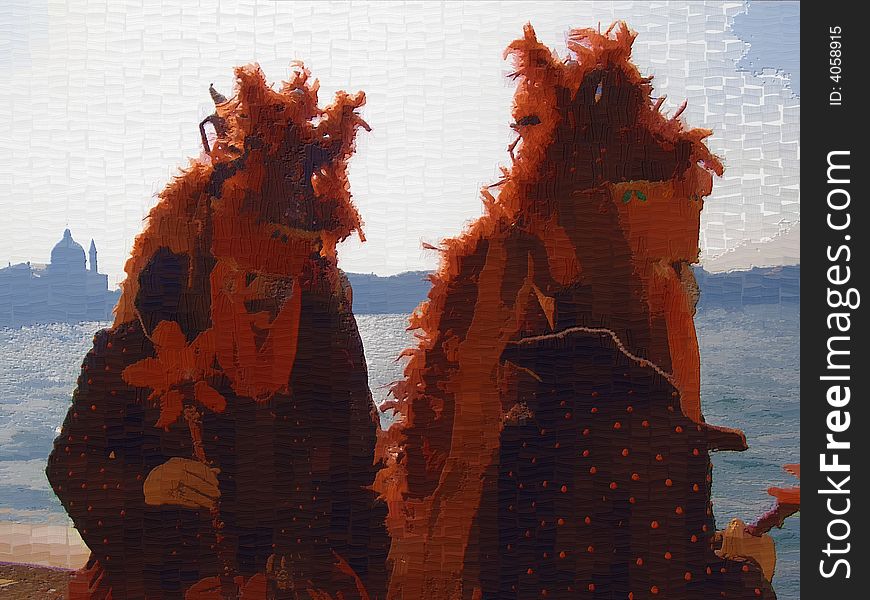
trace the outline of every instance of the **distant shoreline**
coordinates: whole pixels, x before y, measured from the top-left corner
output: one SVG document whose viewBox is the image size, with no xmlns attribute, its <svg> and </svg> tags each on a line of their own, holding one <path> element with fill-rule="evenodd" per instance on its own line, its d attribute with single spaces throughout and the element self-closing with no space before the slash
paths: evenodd
<svg viewBox="0 0 870 600">
<path fill-rule="evenodd" d="M 800 306 L 800 265 L 787 265 L 772 267 L 758 267 L 747 270 L 712 273 L 699 266 L 693 267 L 701 293 L 698 309 L 719 308 L 733 309 L 751 305 L 787 305 Z M 409 271 L 389 276 L 380 276 L 375 274 L 347 273 L 353 292 L 353 310 L 356 315 L 377 314 L 410 314 L 426 298 L 431 286 L 431 271 Z M 0 318 L 0 326 L 13 327 L 51 323 L 77 323 L 81 320 L 56 321 L 37 314 L 32 319 L 17 321 L 5 321 Z M 113 290 L 114 294 L 119 295 L 118 290 Z"/>
</svg>

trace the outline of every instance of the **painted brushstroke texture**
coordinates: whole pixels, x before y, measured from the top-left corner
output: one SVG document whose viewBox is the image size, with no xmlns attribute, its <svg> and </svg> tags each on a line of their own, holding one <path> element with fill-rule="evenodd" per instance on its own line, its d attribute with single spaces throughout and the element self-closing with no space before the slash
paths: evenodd
<svg viewBox="0 0 870 600">
<path fill-rule="evenodd" d="M 239 598 L 294 598 L 297 591 L 318 598 L 370 598 L 386 586 L 384 509 L 371 490 L 376 423 L 361 340 L 351 308 L 353 292 L 337 265 L 336 244 L 362 228 L 351 198 L 345 169 L 359 128 L 368 128 L 357 112 L 366 99 L 363 93 L 338 93 L 330 106 L 318 107 L 318 83 L 301 63 L 295 65 L 290 79 L 274 90 L 256 65 L 236 68 L 236 93 L 228 99 L 213 91 L 216 107 L 203 130 L 203 152 L 161 194 L 133 248 L 112 327 L 98 332 L 84 362 L 69 411 L 48 463 L 47 478 L 92 552 L 91 559 L 70 585 L 71 598 L 183 597 L 188 599 Z"/>
<path fill-rule="evenodd" d="M 649 83 L 628 60 L 635 34 L 620 23 L 603 33 L 588 28 L 569 32 L 569 56 L 561 59 L 539 42 L 531 26 L 507 50 L 517 84 L 512 111 L 517 139 L 509 148 L 512 164 L 497 183 L 481 190 L 486 212 L 458 237 L 442 242 L 442 263 L 428 298 L 410 319 L 420 344 L 409 349 L 405 378 L 392 389 L 399 420 L 379 441 L 385 462 L 376 487 L 388 502 L 392 569 L 388 597 L 445 599 L 554 597 L 707 598 L 723 593 L 736 598 L 776 597 L 755 556 L 720 558 L 710 497 L 712 476 L 709 451 L 747 449 L 742 432 L 706 424 L 701 408 L 699 354 L 693 319 L 698 291 L 690 265 L 697 261 L 701 208 L 723 166 L 702 142 L 710 130 L 684 128 L 677 110 L 670 118 L 662 114 Z"/>
<path fill-rule="evenodd" d="M 796 3 L 737 2 L 511 2 L 357 3 L 317 1 L 201 0 L 180 4 L 175 0 L 6 0 L 0 13 L 0 29 L 11 32 L 12 61 L 5 69 L 0 101 L 14 117 L 0 121 L 0 145 L 8 158 L 0 165 L 0 209 L 14 217 L 0 221 L 0 263 L 48 262 L 48 251 L 66 226 L 77 240 L 96 239 L 111 287 L 118 285 L 133 240 L 181 156 L 189 156 L 199 148 L 199 131 L 189 126 L 213 111 L 206 89 L 210 81 L 225 92 L 232 89 L 233 75 L 228 66 L 258 60 L 266 73 L 284 73 L 291 58 L 302 59 L 319 74 L 326 94 L 338 89 L 365 89 L 369 100 L 363 114 L 374 129 L 348 167 L 356 204 L 365 216 L 367 244 L 349 237 L 339 265 L 346 271 L 383 274 L 435 269 L 439 253 L 420 251 L 420 240 L 435 244 L 481 214 L 476 188 L 497 176 L 497 162 L 506 162 L 512 87 L 505 84 L 501 52 L 530 18 L 540 39 L 553 48 L 563 48 L 568 26 L 592 26 L 625 17 L 640 34 L 633 48 L 634 62 L 654 80 L 656 96 L 667 96 L 662 110 L 671 115 L 687 97 L 686 119 L 715 131 L 706 143 L 727 167 L 701 217 L 702 263 L 746 242 L 761 244 L 800 220 L 799 160 L 800 102 L 787 78 L 754 75 L 762 67 L 799 73 L 794 64 L 778 62 L 784 54 L 797 59 Z M 782 250 L 775 246 L 736 266 L 794 264 L 796 244 Z M 765 53 L 756 52 L 761 33 L 768 41 Z M 742 67 L 744 56 L 752 57 L 751 71 Z"/>
</svg>

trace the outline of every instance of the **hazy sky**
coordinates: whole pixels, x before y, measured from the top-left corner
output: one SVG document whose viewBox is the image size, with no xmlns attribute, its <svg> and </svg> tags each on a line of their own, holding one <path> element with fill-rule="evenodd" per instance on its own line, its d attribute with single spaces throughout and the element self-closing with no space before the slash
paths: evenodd
<svg viewBox="0 0 870 600">
<path fill-rule="evenodd" d="M 365 90 L 369 101 L 362 114 L 374 131 L 362 132 L 350 172 L 351 190 L 365 222 L 367 242 L 347 241 L 339 251 L 344 270 L 384 274 L 435 267 L 437 255 L 420 246 L 458 233 L 466 222 L 482 213 L 477 189 L 498 179 L 498 166 L 509 162 L 511 84 L 502 52 L 530 20 L 542 40 L 564 56 L 566 30 L 624 19 L 638 32 L 633 58 L 643 73 L 654 75 L 655 95 L 667 95 L 663 110 L 671 113 L 687 98 L 686 124 L 715 130 L 708 143 L 727 166 L 703 212 L 702 241 L 705 265 L 738 265 L 794 263 L 798 261 L 799 218 L 799 8 L 796 3 L 524 3 L 342 3 L 245 0 L 238 2 L 5 0 L 0 8 L 0 101 L 7 115 L 0 123 L 0 262 L 45 261 L 66 226 L 85 248 L 94 237 L 100 253 L 100 267 L 114 285 L 121 278 L 123 264 L 156 194 L 174 173 L 199 151 L 198 121 L 212 110 L 207 88 L 210 82 L 230 96 L 233 66 L 257 60 L 271 81 L 285 80 L 292 59 L 303 59 L 321 83 L 322 104 L 338 89 Z"/>
</svg>

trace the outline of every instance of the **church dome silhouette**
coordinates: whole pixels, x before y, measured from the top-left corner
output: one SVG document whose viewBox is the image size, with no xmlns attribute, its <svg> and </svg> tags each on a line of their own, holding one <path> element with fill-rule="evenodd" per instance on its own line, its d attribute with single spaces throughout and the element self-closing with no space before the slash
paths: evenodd
<svg viewBox="0 0 870 600">
<path fill-rule="evenodd" d="M 71 271 L 85 271 L 85 252 L 83 247 L 72 239 L 70 229 L 65 229 L 63 237 L 53 248 L 51 252 L 51 261 L 50 268 Z"/>
</svg>

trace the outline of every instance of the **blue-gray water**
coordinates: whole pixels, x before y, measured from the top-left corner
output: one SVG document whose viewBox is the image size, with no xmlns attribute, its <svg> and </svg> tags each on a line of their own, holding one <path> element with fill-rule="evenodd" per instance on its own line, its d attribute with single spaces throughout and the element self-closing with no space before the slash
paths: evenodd
<svg viewBox="0 0 870 600">
<path fill-rule="evenodd" d="M 737 311 L 704 308 L 695 319 L 701 345 L 703 406 L 708 423 L 739 427 L 745 431 L 751 448 L 743 453 L 722 453 L 714 456 L 714 509 L 721 528 L 734 516 L 750 522 L 773 505 L 766 487 L 794 485 L 796 481 L 781 470 L 781 465 L 799 461 L 799 308 L 795 306 L 756 306 Z M 66 412 L 82 358 L 90 346 L 93 333 L 105 324 L 87 323 L 76 325 L 59 324 L 0 329 L 0 519 L 64 523 L 67 519 L 45 480 L 42 469 L 56 431 Z M 395 358 L 412 338 L 405 330 L 406 316 L 385 314 L 357 316 L 366 351 L 372 390 L 377 402 L 386 398 L 388 384 L 401 376 L 402 365 Z M 777 543 L 778 561 L 774 585 L 781 600 L 799 599 L 799 550 L 800 516 L 789 519 L 783 529 L 772 532 Z"/>
</svg>

